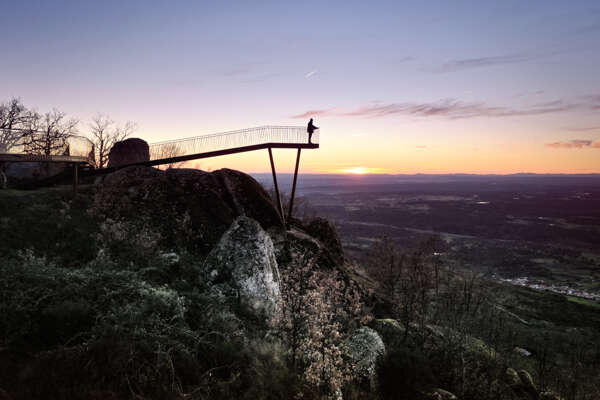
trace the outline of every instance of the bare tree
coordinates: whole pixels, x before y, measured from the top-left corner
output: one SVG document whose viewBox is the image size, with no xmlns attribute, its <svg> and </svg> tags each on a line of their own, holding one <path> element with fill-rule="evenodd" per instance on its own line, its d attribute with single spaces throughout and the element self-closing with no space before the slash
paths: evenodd
<svg viewBox="0 0 600 400">
<path fill-rule="evenodd" d="M 53 110 L 42 115 L 35 113 L 30 113 L 25 130 L 24 139 L 25 151 L 31 154 L 53 155 L 66 148 L 66 141 L 68 137 L 77 134 L 78 119 L 67 119 L 66 114 L 53 108 Z"/>
<path fill-rule="evenodd" d="M 179 147 L 177 143 L 164 143 L 166 144 L 161 144 L 158 150 L 157 158 L 163 159 L 176 157 L 184 155 L 184 150 Z M 174 168 L 178 168 L 182 166 L 185 162 L 185 161 L 181 162 L 172 162 L 166 165 L 166 169 Z"/>
<path fill-rule="evenodd" d="M 0 104 L 0 152 L 7 152 L 14 147 L 24 134 L 24 130 L 28 124 L 31 114 L 18 98 L 12 98 L 9 102 Z"/>
<path fill-rule="evenodd" d="M 96 151 L 96 158 L 98 167 L 103 168 L 108 162 L 108 155 L 114 144 L 125 139 L 129 136 L 137 129 L 137 125 L 130 121 L 121 126 L 115 123 L 108 115 L 98 113 L 93 119 L 90 128 L 91 140 L 93 141 Z"/>
</svg>

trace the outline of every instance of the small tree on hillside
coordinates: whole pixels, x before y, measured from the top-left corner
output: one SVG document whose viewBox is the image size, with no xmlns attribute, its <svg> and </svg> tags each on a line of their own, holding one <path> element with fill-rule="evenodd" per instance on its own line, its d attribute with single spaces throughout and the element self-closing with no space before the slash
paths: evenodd
<svg viewBox="0 0 600 400">
<path fill-rule="evenodd" d="M 97 164 L 99 168 L 103 168 L 108 162 L 108 155 L 114 144 L 125 139 L 129 136 L 137 129 L 137 125 L 130 121 L 127 122 L 123 125 L 116 124 L 108 115 L 98 113 L 92 120 L 90 127 L 90 135 L 95 147 Z"/>
<path fill-rule="evenodd" d="M 294 259 L 299 260 L 282 274 L 282 306 L 276 318 L 276 324 L 282 337 L 289 348 L 289 360 L 293 369 L 301 374 L 308 385 L 322 394 L 330 395 L 339 392 L 345 383 L 351 379 L 352 373 L 350 366 L 343 359 L 344 340 L 347 333 L 358 324 L 362 310 L 357 291 L 349 284 L 344 281 L 337 271 L 321 271 L 315 263 L 314 256 L 296 254 Z"/>
</svg>

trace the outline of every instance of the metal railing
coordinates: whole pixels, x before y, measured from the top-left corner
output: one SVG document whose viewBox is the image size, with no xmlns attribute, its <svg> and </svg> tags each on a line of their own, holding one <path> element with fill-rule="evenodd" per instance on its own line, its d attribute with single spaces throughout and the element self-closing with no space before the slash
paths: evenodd
<svg viewBox="0 0 600 400">
<path fill-rule="evenodd" d="M 289 126 L 263 126 L 201 136 L 200 136 L 154 143 L 150 144 L 150 160 L 152 161 L 192 155 L 253 146 L 267 144 L 282 144 L 293 145 L 308 144 L 308 134 L 305 127 Z M 319 130 L 317 129 L 313 134 L 311 140 L 313 144 L 319 144 Z"/>
</svg>

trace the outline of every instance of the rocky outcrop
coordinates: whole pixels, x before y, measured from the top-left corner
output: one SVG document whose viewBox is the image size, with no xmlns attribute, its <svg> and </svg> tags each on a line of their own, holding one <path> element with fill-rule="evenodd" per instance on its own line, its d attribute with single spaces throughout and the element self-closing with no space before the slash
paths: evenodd
<svg viewBox="0 0 600 400">
<path fill-rule="evenodd" d="M 397 320 L 391 319 L 377 319 L 372 322 L 372 326 L 375 331 L 380 335 L 384 343 L 387 348 L 394 348 L 400 345 L 404 338 L 405 334 L 405 330 Z"/>
<path fill-rule="evenodd" d="M 137 163 L 147 161 L 150 159 L 149 146 L 147 142 L 142 139 L 136 138 L 129 138 L 114 144 L 109 153 L 108 158 L 108 167 L 118 167 Z"/>
<path fill-rule="evenodd" d="M 336 265 L 341 265 L 344 261 L 344 257 L 342 245 L 336 230 L 332 223 L 328 219 L 317 217 L 309 221 L 304 227 L 305 230 L 308 234 L 317 239 L 323 244 L 326 250 L 326 256 L 330 258 L 332 263 Z"/>
<path fill-rule="evenodd" d="M 376 372 L 378 359 L 384 355 L 385 351 L 385 346 L 379 334 L 373 329 L 366 327 L 361 327 L 354 332 L 345 342 L 347 350 L 347 355 L 350 359 L 352 363 L 354 375 L 359 379 L 367 379 L 373 388 L 377 386 Z"/>
<path fill-rule="evenodd" d="M 510 387 L 517 399 L 530 400 L 528 399 L 543 400 L 561 400 L 561 397 L 550 391 L 539 392 L 535 384 L 531 375 L 525 370 L 521 370 L 517 371 L 512 368 L 507 368 L 504 377 L 504 382 Z"/>
<path fill-rule="evenodd" d="M 432 400 L 458 400 L 457 396 L 452 393 L 447 391 L 443 389 L 437 388 L 432 391 L 432 392 L 428 394 L 428 398 Z"/>
<path fill-rule="evenodd" d="M 230 228 L 222 237 L 218 244 L 210 253 L 204 263 L 204 270 L 214 292 L 221 296 L 238 299 L 241 304 L 256 312 L 263 312 L 268 315 L 274 310 L 281 299 L 280 292 L 280 278 L 272 240 L 256 221 L 246 217 L 240 217 L 235 220 Z"/>
<path fill-rule="evenodd" d="M 263 229 L 281 229 L 282 225 L 279 215 L 272 201 L 262 186 L 249 175 L 231 169 L 222 169 L 210 173 L 198 170 L 186 169 L 171 169 L 164 171 L 149 167 L 133 166 L 121 169 L 97 181 L 97 191 L 95 195 L 93 212 L 104 218 L 121 219 L 144 218 L 153 223 L 168 245 L 174 243 L 187 246 L 192 250 L 207 254 L 216 244 L 237 217 L 244 215 L 257 221 Z"/>
</svg>

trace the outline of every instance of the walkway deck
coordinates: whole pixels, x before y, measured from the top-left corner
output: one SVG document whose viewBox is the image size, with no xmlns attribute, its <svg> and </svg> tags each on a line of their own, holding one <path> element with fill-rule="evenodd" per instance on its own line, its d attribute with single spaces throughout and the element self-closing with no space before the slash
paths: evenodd
<svg viewBox="0 0 600 400">
<path fill-rule="evenodd" d="M 149 145 L 150 160 L 99 169 L 83 171 L 87 176 L 108 173 L 124 167 L 138 165 L 153 166 L 183 162 L 193 160 L 265 149 L 268 151 L 277 200 L 277 204 L 283 223 L 286 220 L 281 201 L 273 157 L 271 149 L 297 149 L 297 153 L 292 191 L 288 211 L 288 221 L 291 219 L 300 159 L 301 149 L 319 149 L 319 129 L 315 130 L 309 143 L 309 136 L 305 127 L 289 126 L 263 126 L 258 127 L 207 135 L 154 143 Z M 65 162 L 73 164 L 73 186 L 76 193 L 78 181 L 78 165 L 88 164 L 94 166 L 94 151 L 92 143 L 86 138 L 71 136 L 51 155 L 43 155 L 31 154 L 27 151 L 29 143 L 26 137 L 14 143 L 10 152 L 0 153 L 0 161 L 15 162 Z"/>
<path fill-rule="evenodd" d="M 140 165 L 153 166 L 219 156 L 272 148 L 311 149 L 319 148 L 319 130 L 315 131 L 312 137 L 312 143 L 308 143 L 308 134 L 305 127 L 277 126 L 264 126 L 194 137 L 155 143 L 150 144 L 150 161 L 136 163 L 131 165 Z"/>
</svg>

